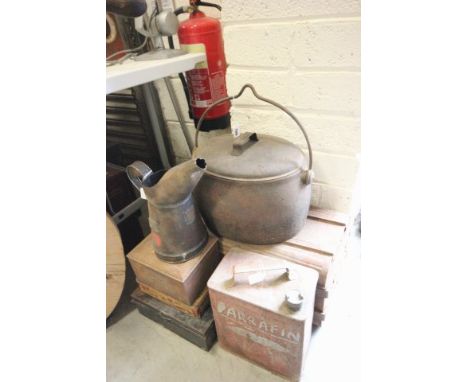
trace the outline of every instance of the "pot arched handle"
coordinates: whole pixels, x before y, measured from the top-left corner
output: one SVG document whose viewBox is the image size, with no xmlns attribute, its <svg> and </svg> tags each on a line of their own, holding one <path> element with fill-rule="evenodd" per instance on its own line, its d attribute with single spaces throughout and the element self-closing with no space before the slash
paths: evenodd
<svg viewBox="0 0 468 382">
<path fill-rule="evenodd" d="M 309 157 L 309 170 L 304 179 L 306 183 L 310 183 L 312 175 L 312 151 L 310 142 L 306 132 L 304 128 L 300 122 L 294 114 L 290 112 L 287 108 L 276 102 L 272 100 L 263 97 L 258 94 L 255 89 L 253 85 L 249 84 L 245 84 L 241 89 L 238 94 L 222 98 L 216 101 L 207 108 L 203 113 L 200 118 L 196 127 L 195 140 L 195 148 L 198 147 L 198 137 L 201 125 L 205 117 L 210 109 L 223 102 L 232 100 L 240 97 L 243 93 L 246 88 L 250 88 L 250 89 L 255 97 L 276 107 L 280 109 L 291 117 L 296 123 L 301 130 L 303 134 L 307 144 Z"/>
</svg>

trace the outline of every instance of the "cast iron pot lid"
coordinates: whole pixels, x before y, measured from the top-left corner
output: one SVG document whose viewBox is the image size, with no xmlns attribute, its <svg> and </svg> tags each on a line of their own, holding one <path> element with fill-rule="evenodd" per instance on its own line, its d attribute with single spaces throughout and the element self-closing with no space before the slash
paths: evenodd
<svg viewBox="0 0 468 382">
<path fill-rule="evenodd" d="M 268 135 L 251 133 L 245 133 L 236 139 L 230 134 L 225 134 L 211 138 L 197 147 L 194 151 L 193 156 L 204 158 L 207 164 L 207 174 L 228 178 L 253 180 L 258 179 L 283 177 L 304 169 L 306 162 L 306 157 L 300 148 L 292 143 L 281 138 Z"/>
</svg>

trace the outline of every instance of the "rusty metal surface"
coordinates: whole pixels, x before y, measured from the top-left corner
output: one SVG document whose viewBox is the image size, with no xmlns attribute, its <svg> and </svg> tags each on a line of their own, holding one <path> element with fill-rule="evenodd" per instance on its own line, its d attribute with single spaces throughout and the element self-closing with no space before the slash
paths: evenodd
<svg viewBox="0 0 468 382">
<path fill-rule="evenodd" d="M 269 271 L 265 280 L 252 286 L 248 283 L 240 285 L 232 279 L 233 267 L 240 265 L 254 268 L 256 264 L 261 267 L 271 267 L 278 259 L 233 248 L 224 258 L 208 282 L 209 293 L 219 341 L 223 347 L 271 371 L 291 379 L 299 379 L 311 334 L 313 316 L 315 291 L 318 275 L 317 271 L 285 261 L 288 268 L 293 269 L 298 276 L 296 280 L 289 280 L 283 271 L 278 270 L 276 275 Z M 303 302 L 297 311 L 290 310 L 285 301 L 285 294 L 291 290 L 299 290 L 303 296 Z"/>
<path fill-rule="evenodd" d="M 219 341 L 224 348 L 245 358 L 252 362 L 273 372 L 292 379 L 299 379 L 306 348 L 305 342 L 310 340 L 311 326 L 304 332 L 304 326 L 299 322 L 285 323 L 281 318 L 250 304 L 240 301 L 235 301 L 221 294 L 209 292 Z"/>
<path fill-rule="evenodd" d="M 158 173 L 153 173 L 151 169 L 142 162 L 138 161 L 127 167 L 127 174 L 136 188 L 143 188 L 148 201 L 149 219 L 153 247 L 156 254 L 162 260 L 173 263 L 184 262 L 196 256 L 208 241 L 208 233 L 199 213 L 193 202 L 192 192 L 204 173 L 206 165 L 203 159 L 198 159 L 185 162 L 172 168 L 164 174 L 158 182 Z"/>
</svg>

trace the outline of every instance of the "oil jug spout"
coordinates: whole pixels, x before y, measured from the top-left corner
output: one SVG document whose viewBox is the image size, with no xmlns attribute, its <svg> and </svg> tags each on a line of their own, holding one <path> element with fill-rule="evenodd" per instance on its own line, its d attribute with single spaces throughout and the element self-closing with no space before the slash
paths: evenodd
<svg viewBox="0 0 468 382">
<path fill-rule="evenodd" d="M 129 179 L 137 189 L 143 188 L 150 204 L 161 205 L 169 205 L 176 204 L 183 201 L 188 198 L 200 180 L 207 168 L 204 158 L 197 158 L 185 162 L 174 167 L 167 171 L 162 178 L 160 172 L 153 172 L 150 167 L 140 161 L 136 161 L 126 168 Z"/>
<path fill-rule="evenodd" d="M 157 184 L 151 192 L 155 204 L 162 205 L 171 205 L 179 203 L 188 198 L 200 180 L 206 170 L 206 163 L 204 159 L 200 158 L 196 158 L 185 162 L 170 169 Z"/>
</svg>

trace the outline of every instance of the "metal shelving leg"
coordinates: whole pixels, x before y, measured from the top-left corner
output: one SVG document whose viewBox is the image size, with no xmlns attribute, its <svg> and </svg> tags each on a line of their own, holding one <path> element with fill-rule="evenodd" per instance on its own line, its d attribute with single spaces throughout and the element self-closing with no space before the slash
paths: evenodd
<svg viewBox="0 0 468 382">
<path fill-rule="evenodd" d="M 188 128 L 185 122 L 185 120 L 178 100 L 173 86 L 169 78 L 165 77 L 164 80 L 167 88 L 176 113 L 188 146 L 191 153 L 193 150 L 194 144 Z"/>
<path fill-rule="evenodd" d="M 162 133 L 162 123 L 164 123 L 162 119 L 162 115 L 158 118 L 158 113 L 155 107 L 155 103 L 158 101 L 154 99 L 154 93 L 155 89 L 152 89 L 153 83 L 147 83 L 142 85 L 143 92 L 147 107 L 149 116 L 155 137 L 160 157 L 164 168 L 167 169 L 171 168 L 167 151 Z"/>
</svg>

